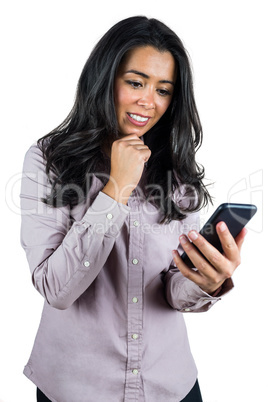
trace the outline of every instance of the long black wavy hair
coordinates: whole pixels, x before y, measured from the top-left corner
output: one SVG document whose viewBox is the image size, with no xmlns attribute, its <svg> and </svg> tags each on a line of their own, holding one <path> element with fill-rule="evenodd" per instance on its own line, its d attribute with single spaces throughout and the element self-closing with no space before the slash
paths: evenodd
<svg viewBox="0 0 268 402">
<path fill-rule="evenodd" d="M 135 16 L 118 22 L 101 38 L 90 55 L 83 69 L 78 83 L 75 103 L 67 118 L 55 129 L 40 139 L 38 143 L 46 161 L 46 172 L 52 185 L 52 191 L 44 201 L 55 207 L 66 205 L 74 206 L 84 201 L 88 190 L 88 177 L 99 171 L 101 164 L 105 157 L 103 151 L 104 143 L 111 143 L 119 137 L 114 101 L 114 82 L 118 68 L 124 56 L 130 49 L 143 46 L 152 46 L 160 51 L 169 51 L 174 57 L 178 71 L 172 101 L 166 112 L 154 127 L 144 135 L 144 142 L 148 145 L 152 152 L 146 168 L 147 198 L 161 209 L 163 216 L 160 223 L 168 223 L 172 220 L 183 220 L 188 212 L 199 210 L 211 200 L 210 196 L 203 182 L 204 168 L 196 163 L 195 155 L 202 142 L 202 128 L 194 99 L 192 75 L 188 56 L 182 42 L 174 32 L 160 21 L 142 16 Z M 187 203 L 179 206 L 174 200 L 174 192 L 180 189 L 182 184 L 186 190 Z M 160 188 L 162 196 L 158 197 Z M 77 187 L 82 191 L 76 192 Z"/>
</svg>

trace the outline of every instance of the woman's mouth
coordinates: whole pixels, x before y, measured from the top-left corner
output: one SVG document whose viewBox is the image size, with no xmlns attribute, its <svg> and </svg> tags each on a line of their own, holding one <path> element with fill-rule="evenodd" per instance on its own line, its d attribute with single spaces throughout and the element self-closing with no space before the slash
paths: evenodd
<svg viewBox="0 0 268 402">
<path fill-rule="evenodd" d="M 137 114 L 127 113 L 128 120 L 133 124 L 137 126 L 145 126 L 148 122 L 150 119 L 150 117 L 142 116 Z"/>
</svg>

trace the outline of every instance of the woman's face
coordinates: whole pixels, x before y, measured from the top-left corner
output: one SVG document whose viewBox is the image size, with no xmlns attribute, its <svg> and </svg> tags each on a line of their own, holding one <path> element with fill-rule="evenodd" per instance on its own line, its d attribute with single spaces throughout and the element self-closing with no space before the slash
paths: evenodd
<svg viewBox="0 0 268 402">
<path fill-rule="evenodd" d="M 119 127 L 119 131 L 122 136 L 131 134 L 135 134 L 140 137 L 153 127 L 164 114 L 171 102 L 173 94 L 176 77 L 176 66 L 175 61 L 171 53 L 167 51 L 161 52 L 151 46 L 134 48 L 126 54 L 119 68 L 115 81 L 115 93 L 114 97 L 116 113 Z"/>
</svg>

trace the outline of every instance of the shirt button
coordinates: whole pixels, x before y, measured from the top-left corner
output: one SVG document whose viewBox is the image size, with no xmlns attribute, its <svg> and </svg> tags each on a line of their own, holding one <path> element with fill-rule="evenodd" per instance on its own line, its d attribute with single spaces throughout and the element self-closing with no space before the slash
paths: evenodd
<svg viewBox="0 0 268 402">
<path fill-rule="evenodd" d="M 139 221 L 135 220 L 133 223 L 134 226 L 137 227 L 139 226 Z"/>
<path fill-rule="evenodd" d="M 138 298 L 137 297 L 133 297 L 132 300 L 133 303 L 137 303 L 138 302 Z"/>
<path fill-rule="evenodd" d="M 84 265 L 85 267 L 89 267 L 90 266 L 90 262 L 88 261 L 84 261 Z"/>
<path fill-rule="evenodd" d="M 136 375 L 140 372 L 136 369 L 133 369 L 132 372 L 135 376 Z"/>
<path fill-rule="evenodd" d="M 137 265 L 139 261 L 137 260 L 139 259 L 133 259 L 132 262 L 134 265 Z"/>
<path fill-rule="evenodd" d="M 132 339 L 136 340 L 137 338 L 138 340 L 139 335 L 137 334 L 133 334 L 132 337 Z"/>
<path fill-rule="evenodd" d="M 113 217 L 114 216 L 110 213 L 109 213 L 106 215 L 107 219 L 111 220 Z"/>
</svg>

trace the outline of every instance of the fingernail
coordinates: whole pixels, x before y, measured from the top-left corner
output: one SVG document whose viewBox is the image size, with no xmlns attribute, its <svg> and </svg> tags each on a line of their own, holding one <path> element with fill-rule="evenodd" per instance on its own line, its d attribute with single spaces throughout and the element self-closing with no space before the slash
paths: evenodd
<svg viewBox="0 0 268 402">
<path fill-rule="evenodd" d="M 194 241 L 195 240 L 198 238 L 198 235 L 196 231 L 193 231 L 189 232 L 189 238 Z"/>
<path fill-rule="evenodd" d="M 172 253 L 173 257 L 176 257 L 177 253 L 176 250 L 172 250 Z"/>
<path fill-rule="evenodd" d="M 226 224 L 223 222 L 219 225 L 220 232 L 221 231 L 222 232 L 226 230 L 227 228 Z"/>
<path fill-rule="evenodd" d="M 187 243 L 187 239 L 185 235 L 181 235 L 183 236 L 180 236 L 180 243 L 182 244 L 186 244 Z"/>
</svg>

